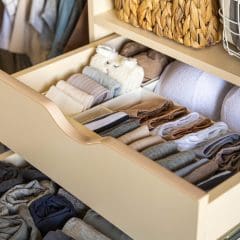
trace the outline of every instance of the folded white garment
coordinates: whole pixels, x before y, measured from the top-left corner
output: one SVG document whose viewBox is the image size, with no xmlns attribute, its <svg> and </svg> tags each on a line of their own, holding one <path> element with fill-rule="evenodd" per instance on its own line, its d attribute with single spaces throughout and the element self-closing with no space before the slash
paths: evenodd
<svg viewBox="0 0 240 240">
<path fill-rule="evenodd" d="M 71 97 L 56 87 L 55 86 L 51 86 L 51 87 L 46 94 L 46 97 L 50 99 L 52 101 L 61 109 L 64 114 L 69 115 L 75 114 L 79 112 L 82 112 L 84 109 L 83 105 L 79 103 Z"/>
<path fill-rule="evenodd" d="M 140 87 L 144 78 L 144 72 L 143 68 L 138 65 L 136 59 L 132 58 L 126 58 L 117 54 L 114 50 L 108 47 L 104 46 L 98 46 L 96 53 L 91 59 L 90 66 L 94 67 L 109 75 L 109 76 L 118 81 L 122 85 L 121 89 L 120 94 L 128 93 L 129 92 Z"/>
<path fill-rule="evenodd" d="M 213 125 L 203 130 L 193 133 L 186 135 L 183 137 L 179 139 L 175 140 L 176 145 L 177 144 L 179 152 L 180 151 L 185 151 L 193 149 L 207 142 L 207 141 L 219 136 L 223 135 L 223 134 L 227 133 L 228 129 L 228 126 L 223 122 L 218 122 Z"/>
<path fill-rule="evenodd" d="M 227 123 L 230 129 L 231 129 L 238 132 L 240 131 L 240 116 L 239 112 L 240 106 L 240 100 L 239 102 L 240 96 L 240 88 L 236 87 L 233 87 L 226 96 L 223 103 L 221 113 L 221 120 Z"/>
<path fill-rule="evenodd" d="M 167 135 L 169 135 L 172 131 L 185 126 L 192 123 L 196 122 L 200 117 L 199 113 L 195 112 L 193 112 L 175 121 L 169 122 L 162 125 L 161 125 L 153 130 L 153 132 L 156 136 L 157 135 L 164 137 Z"/>
<path fill-rule="evenodd" d="M 93 105 L 94 101 L 94 96 L 90 95 L 83 91 L 73 86 L 67 82 L 62 80 L 57 83 L 56 87 L 62 91 L 66 94 L 68 95 L 78 102 L 83 105 L 84 109 L 84 110 L 88 109 Z"/>
<path fill-rule="evenodd" d="M 232 85 L 221 79 L 217 77 L 202 71 L 189 65 L 176 61 L 174 61 L 166 67 L 164 71 L 161 75 L 158 83 L 155 89 L 155 93 L 172 100 L 188 108 L 192 111 L 195 111 L 216 121 L 220 119 L 221 106 L 224 98 L 227 93 Z"/>
</svg>

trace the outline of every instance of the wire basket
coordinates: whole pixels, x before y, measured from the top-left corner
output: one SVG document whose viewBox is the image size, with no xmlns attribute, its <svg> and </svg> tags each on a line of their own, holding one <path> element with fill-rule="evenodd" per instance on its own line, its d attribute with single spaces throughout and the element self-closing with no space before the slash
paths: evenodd
<svg viewBox="0 0 240 240">
<path fill-rule="evenodd" d="M 220 0 L 221 7 L 219 11 L 219 15 L 221 16 L 221 21 L 223 25 L 223 44 L 224 48 L 229 54 L 238 58 L 240 58 L 240 0 Z"/>
</svg>

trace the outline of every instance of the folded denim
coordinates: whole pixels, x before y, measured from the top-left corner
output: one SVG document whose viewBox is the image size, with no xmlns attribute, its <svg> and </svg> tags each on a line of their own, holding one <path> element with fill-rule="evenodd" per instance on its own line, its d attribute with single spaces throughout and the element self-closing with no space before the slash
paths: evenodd
<svg viewBox="0 0 240 240">
<path fill-rule="evenodd" d="M 198 157 L 209 158 L 214 158 L 218 152 L 222 149 L 230 146 L 234 144 L 239 142 L 240 144 L 240 134 L 236 133 L 227 133 L 225 134 L 212 140 L 208 141 L 205 145 L 194 150 Z"/>
<path fill-rule="evenodd" d="M 123 45 L 119 53 L 121 55 L 127 57 L 133 57 L 135 55 L 148 50 L 149 49 L 145 46 L 139 43 L 132 41 L 130 41 L 124 44 Z"/>
<path fill-rule="evenodd" d="M 67 81 L 68 83 L 77 88 L 85 92 L 90 95 L 94 96 L 94 100 L 93 104 L 99 104 L 106 100 L 109 94 L 110 93 L 108 89 L 104 88 L 103 86 L 99 84 L 94 80 L 83 74 L 73 74 Z"/>
<path fill-rule="evenodd" d="M 73 195 L 61 188 L 60 188 L 57 194 L 66 198 L 73 206 L 78 216 L 83 217 L 87 211 L 88 209 L 88 207 L 82 202 L 75 197 Z"/>
<path fill-rule="evenodd" d="M 117 138 L 139 127 L 140 127 L 140 123 L 139 119 L 133 118 L 131 118 L 111 128 L 104 131 L 99 132 L 100 135 L 104 137 L 105 136 L 109 136 Z"/>
<path fill-rule="evenodd" d="M 168 141 L 170 142 L 161 143 L 156 145 L 154 145 L 143 150 L 141 153 L 147 157 L 153 160 L 157 160 L 163 158 L 164 158 L 172 154 L 174 154 L 178 152 L 176 143 L 172 141 Z"/>
<path fill-rule="evenodd" d="M 27 166 L 21 169 L 21 173 L 23 178 L 25 182 L 29 182 L 34 180 L 41 181 L 45 180 L 49 180 L 49 178 L 44 174 L 32 166 L 30 165 L 28 166 Z"/>
<path fill-rule="evenodd" d="M 38 182 L 37 179 L 26 184 L 21 184 L 14 187 L 10 189 L 4 194 L 2 196 L 0 199 L 0 216 L 2 216 L 12 214 L 16 214 L 20 206 L 25 205 L 23 206 L 28 206 L 33 202 L 39 198 L 47 194 L 55 192 L 55 188 L 52 182 L 48 181 L 44 181 Z"/>
<path fill-rule="evenodd" d="M 84 67 L 84 68 L 82 73 L 94 80 L 100 84 L 104 87 L 109 90 L 109 94 L 108 99 L 110 99 L 120 95 L 121 88 L 121 84 L 119 82 L 112 78 L 108 75 L 102 72 L 98 69 L 93 67 L 88 66 Z"/>
<path fill-rule="evenodd" d="M 59 195 L 55 195 L 49 194 L 45 196 L 41 198 L 40 198 L 32 203 L 29 208 L 34 221 L 37 227 L 43 236 L 44 236 L 50 231 L 54 231 L 58 229 L 61 229 L 67 221 L 71 218 L 76 216 L 77 214 L 75 210 L 73 205 L 64 197 Z"/>
<path fill-rule="evenodd" d="M 195 161 L 196 157 L 195 153 L 192 151 L 184 151 L 186 152 L 181 152 L 174 154 L 171 155 L 165 158 L 162 158 L 156 161 L 157 163 L 166 168 L 172 171 L 175 171 L 192 163 Z"/>
<path fill-rule="evenodd" d="M 184 177 L 184 179 L 194 184 L 196 184 L 209 178 L 215 174 L 217 172 L 218 168 L 218 163 L 217 165 L 216 161 L 211 160 L 205 164 L 202 165 Z"/>
<path fill-rule="evenodd" d="M 139 139 L 141 139 L 145 137 L 147 137 L 151 134 L 150 133 L 148 126 L 144 125 L 130 132 L 125 134 L 118 138 L 118 140 L 119 140 L 124 143 L 127 144 L 129 144 Z"/>
<path fill-rule="evenodd" d="M 112 113 L 102 117 L 96 119 L 92 121 L 85 124 L 85 128 L 86 127 L 89 129 L 98 133 L 99 132 L 104 131 L 119 124 L 124 122 L 129 119 L 129 117 L 126 113 L 122 112 L 115 112 L 117 113 Z"/>
<path fill-rule="evenodd" d="M 131 240 L 132 239 L 123 232 L 105 219 L 101 216 L 92 210 L 89 210 L 85 216 L 83 220 L 85 222 L 90 225 L 97 230 L 109 238 L 113 240 L 118 240 L 127 239 Z"/>
<path fill-rule="evenodd" d="M 146 121 L 146 124 L 150 127 L 148 128 L 153 129 L 159 126 L 160 125 L 165 123 L 176 119 L 187 114 L 188 114 L 188 112 L 186 108 L 181 106 L 173 106 L 173 107 L 159 115 L 159 116 L 152 118 Z"/>
<path fill-rule="evenodd" d="M 24 182 L 22 175 L 22 173 L 20 170 L 20 169 L 13 165 L 8 163 L 0 162 L 0 196 L 13 187 Z"/>
<path fill-rule="evenodd" d="M 207 159 L 199 159 L 201 160 L 196 160 L 198 161 L 191 163 L 193 164 L 189 164 L 189 165 L 182 168 L 176 171 L 175 174 L 179 176 L 179 177 L 183 177 L 189 174 L 193 171 L 198 168 L 204 164 L 208 163 L 210 161 Z"/>
<path fill-rule="evenodd" d="M 109 240 L 111 239 L 105 236 L 101 233 L 99 232 L 91 226 L 86 223 L 80 219 L 76 218 L 71 218 L 64 226 L 62 231 L 67 235 L 71 237 L 75 240 Z"/>
<path fill-rule="evenodd" d="M 56 87 L 55 86 L 51 86 L 51 87 L 46 94 L 46 97 L 56 104 L 61 110 L 64 114 L 69 115 L 70 115 L 82 112 L 84 109 L 83 105 L 78 102 L 70 96 L 65 93 Z"/>
<path fill-rule="evenodd" d="M 218 122 L 212 125 L 212 126 L 205 129 L 197 132 L 195 133 L 188 134 L 181 138 L 176 140 L 175 141 L 178 146 L 179 151 L 184 151 L 193 149 L 200 146 L 204 144 L 208 141 L 215 138 L 227 133 L 228 129 L 228 127 L 225 123 L 221 122 Z"/>
<path fill-rule="evenodd" d="M 74 240 L 74 239 L 64 234 L 62 231 L 58 230 L 56 231 L 52 231 L 48 232 L 46 236 L 42 239 L 45 240 Z"/>
<path fill-rule="evenodd" d="M 169 109 L 173 106 L 173 103 L 170 101 L 163 99 L 152 99 L 154 100 L 149 100 L 141 102 L 129 108 L 121 110 L 125 112 L 130 116 L 139 118 L 142 121 L 140 122 L 148 120 L 150 118 L 158 116 Z"/>
<path fill-rule="evenodd" d="M 200 182 L 197 186 L 203 190 L 206 191 L 208 191 L 212 189 L 223 182 L 229 178 L 234 175 L 234 173 L 230 171 L 226 171 L 219 173 L 202 182 Z"/>
<path fill-rule="evenodd" d="M 136 150 L 137 151 L 142 151 L 147 148 L 157 144 L 163 143 L 165 141 L 159 136 L 148 136 L 150 137 L 146 137 L 142 139 L 140 139 L 131 143 L 129 146 L 130 147 Z"/>
<path fill-rule="evenodd" d="M 84 109 L 82 110 L 86 110 L 88 109 L 93 105 L 94 101 L 94 96 L 90 95 L 87 93 L 73 86 L 69 83 L 65 81 L 61 80 L 56 85 L 56 87 L 62 91 L 66 94 L 68 95 L 81 104 L 82 104 Z"/>
<path fill-rule="evenodd" d="M 23 206 L 19 208 L 19 211 L 17 215 L 1 216 L 0 217 L 0 239 L 3 240 L 25 240 L 29 239 L 34 240 L 41 240 L 42 238 L 40 233 L 36 227 L 31 216 L 27 207 Z"/>
</svg>

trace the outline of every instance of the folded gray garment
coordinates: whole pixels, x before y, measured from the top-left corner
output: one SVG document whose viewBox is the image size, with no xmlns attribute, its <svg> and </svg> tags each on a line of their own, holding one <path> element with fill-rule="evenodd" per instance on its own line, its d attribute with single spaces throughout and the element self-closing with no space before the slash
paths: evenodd
<svg viewBox="0 0 240 240">
<path fill-rule="evenodd" d="M 178 152 L 177 148 L 177 144 L 173 141 L 169 141 L 169 142 L 162 143 L 155 145 L 152 146 L 147 148 L 141 152 L 144 155 L 149 158 L 153 160 L 157 160 L 163 158 L 164 158 L 172 154 L 174 154 Z"/>
<path fill-rule="evenodd" d="M 92 210 L 89 210 L 85 216 L 83 220 L 85 222 L 90 225 L 103 234 L 113 240 L 131 240 L 131 238 L 124 233 L 119 229 L 102 217 L 98 214 Z"/>
<path fill-rule="evenodd" d="M 104 73 L 96 68 L 89 66 L 84 67 L 84 68 L 82 73 L 86 75 L 90 78 L 94 80 L 103 86 L 110 91 L 109 96 L 108 94 L 108 99 L 110 99 L 112 98 L 120 95 L 121 88 L 121 84 L 116 80 L 112 78 L 108 75 Z"/>
<path fill-rule="evenodd" d="M 189 164 L 191 164 L 196 158 L 196 154 L 192 151 L 184 151 L 186 152 L 181 152 L 168 156 L 168 157 L 157 160 L 156 162 L 162 166 L 172 171 L 176 171 L 176 170 L 188 165 Z"/>
<path fill-rule="evenodd" d="M 61 188 L 60 188 L 57 194 L 63 196 L 70 202 L 71 202 L 75 209 L 75 210 L 80 217 L 83 217 L 87 211 L 88 209 L 88 207 L 83 203 L 75 197 L 68 192 Z"/>
<path fill-rule="evenodd" d="M 183 177 L 187 175 L 196 169 L 209 161 L 208 159 L 201 159 L 199 160 L 198 160 L 195 162 L 191 164 L 176 171 L 175 174 L 179 176 L 179 177 Z"/>
<path fill-rule="evenodd" d="M 130 118 L 124 122 L 117 125 L 111 128 L 99 133 L 100 135 L 104 137 L 105 136 L 109 136 L 117 138 L 139 127 L 140 127 L 140 120 L 136 118 Z"/>
<path fill-rule="evenodd" d="M 110 240 L 110 239 L 99 232 L 91 226 L 87 224 L 83 221 L 81 219 L 75 218 L 71 218 L 65 225 L 63 228 L 62 232 L 76 240 Z"/>
<path fill-rule="evenodd" d="M 213 140 L 207 142 L 204 146 L 197 148 L 194 150 L 196 154 L 199 158 L 208 158 L 210 159 L 214 157 L 222 148 L 230 146 L 237 143 L 238 141 L 240 144 L 240 134 L 238 133 L 228 133 L 226 134 L 225 134 L 220 137 L 216 138 Z"/>
<path fill-rule="evenodd" d="M 17 215 L 5 216 L 1 216 L 0 219 L 0 239 L 3 240 L 29 240 L 27 239 L 36 240 L 41 240 L 42 238 L 40 233 L 34 224 L 33 220 L 31 216 L 27 207 L 23 206 L 19 208 L 19 211 Z"/>
<path fill-rule="evenodd" d="M 19 208 L 19 207 L 23 205 L 28 206 L 34 201 L 39 198 L 47 194 L 54 193 L 55 189 L 54 184 L 50 181 L 44 181 L 38 182 L 37 179 L 26 184 L 23 184 L 17 185 L 10 189 L 4 194 L 2 196 L 0 199 L 0 216 L 2 216 L 12 214 L 16 214 Z"/>
<path fill-rule="evenodd" d="M 64 234 L 62 231 L 58 230 L 54 232 L 54 231 L 47 232 L 49 233 L 42 239 L 45 240 L 74 240 L 74 239 Z"/>
</svg>

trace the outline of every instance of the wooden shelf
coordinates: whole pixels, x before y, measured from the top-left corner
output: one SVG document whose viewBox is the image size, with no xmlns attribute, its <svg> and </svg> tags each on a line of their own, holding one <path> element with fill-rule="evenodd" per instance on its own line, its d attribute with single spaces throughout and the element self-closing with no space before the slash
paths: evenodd
<svg viewBox="0 0 240 240">
<path fill-rule="evenodd" d="M 213 74 L 236 85 L 240 86 L 240 62 L 237 58 L 230 56 L 223 48 L 221 43 L 215 46 L 204 49 L 198 50 L 186 47 L 165 38 L 159 37 L 152 33 L 139 28 L 134 27 L 121 21 L 117 18 L 114 9 L 95 16 L 94 19 L 95 24 L 130 39 L 143 44 L 149 47 L 165 54 L 180 61 L 184 62 L 205 71 Z"/>
</svg>

